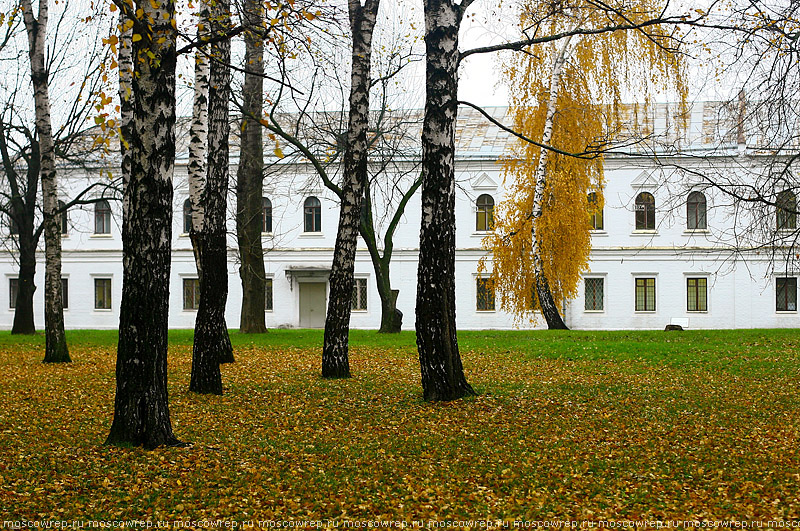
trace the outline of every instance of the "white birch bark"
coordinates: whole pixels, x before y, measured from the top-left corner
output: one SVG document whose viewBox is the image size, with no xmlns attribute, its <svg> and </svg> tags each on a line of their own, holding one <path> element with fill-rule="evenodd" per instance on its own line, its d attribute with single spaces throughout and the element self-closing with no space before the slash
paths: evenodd
<svg viewBox="0 0 800 531">
<path fill-rule="evenodd" d="M 370 66 L 372 49 L 371 43 L 379 6 L 379 0 L 367 0 L 362 7 L 360 0 L 349 0 L 348 7 L 352 37 L 350 102 L 347 137 L 347 145 L 344 158 L 344 176 L 341 198 L 339 223 L 330 277 L 330 294 L 325 328 L 322 361 L 322 377 L 341 378 L 350 376 L 348 349 L 348 338 L 354 281 L 353 274 L 361 210 L 367 178 L 367 131 L 369 124 L 369 93 L 371 78 Z"/>
<path fill-rule="evenodd" d="M 422 204 L 417 291 L 416 318 L 417 343 L 419 355 L 424 399 L 430 401 L 447 401 L 474 394 L 474 390 L 466 381 L 458 348 L 455 311 L 455 178 L 454 168 L 455 148 L 455 124 L 457 117 L 457 72 L 459 59 L 458 33 L 465 10 L 471 2 L 466 0 L 457 5 L 453 0 L 425 0 L 426 88 L 426 99 L 422 138 Z"/>
<path fill-rule="evenodd" d="M 57 175 L 55 161 L 55 153 L 52 131 L 49 97 L 48 74 L 45 64 L 46 36 L 48 17 L 48 0 L 39 0 L 38 17 L 34 17 L 33 8 L 30 0 L 20 0 L 28 37 L 31 72 L 34 92 L 36 128 L 39 139 L 40 153 L 45 245 L 45 317 L 46 343 L 45 362 L 70 361 L 64 330 L 61 276 L 61 236 L 58 221 Z"/>
<path fill-rule="evenodd" d="M 193 111 L 190 132 L 188 172 L 189 198 L 192 208 L 192 230 L 198 232 L 203 229 L 204 207 L 201 200 L 201 195 L 205 189 L 206 175 L 206 153 L 208 142 L 208 105 L 209 83 L 209 60 L 206 54 L 205 47 L 197 47 L 195 51 L 195 77 Z M 197 40 L 207 38 L 208 30 L 200 30 L 201 26 L 207 29 L 209 24 L 207 7 L 203 7 L 198 16 L 198 23 Z"/>
<path fill-rule="evenodd" d="M 132 44 L 134 70 L 131 78 L 132 96 L 135 102 L 128 141 L 130 153 L 130 177 L 123 192 L 127 206 L 123 218 L 123 281 L 117 356 L 114 419 L 106 443 L 153 447 L 180 444 L 173 433 L 170 420 L 167 384 L 167 340 L 172 227 L 173 176 L 175 153 L 175 77 L 176 57 L 175 0 L 162 0 L 158 2 L 136 2 L 144 20 L 153 21 L 150 25 L 135 20 L 134 33 L 143 37 Z"/>
<path fill-rule="evenodd" d="M 532 232 L 532 247 L 531 254 L 534 265 L 534 274 L 539 305 L 548 324 L 548 328 L 567 328 L 554 301 L 548 280 L 544 274 L 543 262 L 534 228 Z M 554 57 L 551 72 L 548 100 L 542 138 L 542 145 L 549 145 L 552 139 L 555 118 L 564 66 L 568 57 L 573 36 L 567 36 Z M 547 167 L 550 150 L 542 148 L 536 170 L 534 196 L 532 208 L 533 228 L 536 224 L 536 220 L 542 217 L 544 193 L 547 183 Z"/>
</svg>

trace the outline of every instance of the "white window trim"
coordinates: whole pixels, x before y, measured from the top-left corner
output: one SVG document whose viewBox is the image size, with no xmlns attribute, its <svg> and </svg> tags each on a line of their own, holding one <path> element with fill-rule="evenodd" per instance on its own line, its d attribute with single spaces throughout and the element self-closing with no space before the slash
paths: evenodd
<svg viewBox="0 0 800 531">
<path fill-rule="evenodd" d="M 473 308 L 474 312 L 478 314 L 488 314 L 497 313 L 497 297 L 495 292 L 494 309 L 490 310 L 479 310 L 477 307 L 477 279 L 480 278 L 488 279 L 491 275 L 491 274 L 487 272 L 483 273 L 476 273 L 478 272 L 472 274 L 473 280 L 472 279 L 473 292 L 473 296 L 472 300 L 475 305 Z"/>
<path fill-rule="evenodd" d="M 706 310 L 689 310 L 685 307 L 684 312 L 688 314 L 695 315 L 709 314 L 711 310 L 711 280 L 712 274 L 705 272 L 683 272 L 684 279 L 683 284 L 685 298 L 684 301 L 688 305 L 688 287 L 687 280 L 690 278 L 706 278 Z"/>
<path fill-rule="evenodd" d="M 66 279 L 69 287 L 70 284 L 69 279 L 69 273 L 66 274 L 62 273 L 61 276 L 62 279 Z M 63 306 L 62 311 L 67 312 L 69 311 L 69 307 L 64 307 Z M 62 294 L 62 300 L 63 298 L 63 292 Z M 63 299 L 62 302 L 63 304 Z"/>
<path fill-rule="evenodd" d="M 8 289 L 9 296 L 8 294 L 9 307 L 6 309 L 10 312 L 15 312 L 16 308 L 11 306 L 10 295 L 10 280 L 15 279 L 19 280 L 18 274 L 14 274 L 8 273 L 6 276 L 5 285 Z"/>
<path fill-rule="evenodd" d="M 368 276 L 356 274 L 354 277 L 354 290 L 355 288 L 355 281 L 358 279 L 362 279 L 366 280 L 366 288 L 367 286 L 366 295 L 367 298 L 366 303 L 366 309 L 351 309 L 351 313 L 369 314 L 371 306 L 370 294 Z"/>
<path fill-rule="evenodd" d="M 110 273 L 90 273 L 92 293 L 92 311 L 96 312 L 105 313 L 112 313 L 114 310 L 113 306 L 114 294 L 114 275 Z M 95 308 L 95 299 L 96 295 L 95 290 L 95 279 L 111 279 L 111 289 L 112 301 L 111 308 L 106 309 L 104 308 Z"/>
<path fill-rule="evenodd" d="M 199 282 L 199 275 L 196 273 L 179 273 L 180 280 L 181 304 L 181 311 L 189 313 L 196 313 L 199 308 L 185 308 L 184 302 L 184 280 L 189 279 L 197 279 Z"/>
<path fill-rule="evenodd" d="M 599 314 L 605 314 L 607 306 L 608 300 L 608 288 L 607 290 L 608 282 L 608 273 L 588 273 L 583 276 L 584 281 L 583 286 L 584 291 L 583 296 L 584 296 L 583 313 L 596 315 Z M 585 280 L 588 278 L 599 278 L 603 280 L 603 310 L 585 310 L 585 299 L 586 295 L 585 290 Z"/>
<path fill-rule="evenodd" d="M 658 291 L 660 283 L 658 280 L 658 273 L 654 272 L 631 272 L 633 283 L 633 296 L 634 314 L 641 314 L 650 315 L 657 314 L 659 310 L 659 305 L 660 297 Z M 656 302 L 654 310 L 636 310 L 636 278 L 655 278 L 655 294 Z"/>
<path fill-rule="evenodd" d="M 798 315 L 798 310 L 777 310 L 777 280 L 780 278 L 795 278 L 797 287 L 796 296 L 796 307 L 799 306 L 800 298 L 798 298 L 800 290 L 800 273 L 789 272 L 791 273 L 773 273 L 773 280 L 772 284 L 773 292 L 773 299 L 775 306 L 774 314 L 779 315 Z"/>
<path fill-rule="evenodd" d="M 265 313 L 270 313 L 268 314 L 274 313 L 275 285 L 275 277 L 273 273 L 265 273 L 265 280 L 272 280 L 272 309 L 266 309 L 266 297 L 265 300 Z"/>
</svg>

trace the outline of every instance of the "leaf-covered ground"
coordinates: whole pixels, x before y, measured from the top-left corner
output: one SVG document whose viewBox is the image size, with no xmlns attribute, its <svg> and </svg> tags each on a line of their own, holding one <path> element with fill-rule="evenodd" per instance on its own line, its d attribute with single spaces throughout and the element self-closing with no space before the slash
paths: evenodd
<svg viewBox="0 0 800 531">
<path fill-rule="evenodd" d="M 147 451 L 103 446 L 113 414 L 115 333 L 70 332 L 73 364 L 42 365 L 43 339 L 0 334 L 0 508 L 3 518 L 151 518 L 155 520 L 218 518 L 460 519 L 465 518 L 540 519 L 550 517 L 629 519 L 648 518 L 800 518 L 800 361 L 800 331 L 650 332 L 465 332 L 460 335 L 466 373 L 480 396 L 445 404 L 422 403 L 413 335 L 381 336 L 371 332 L 354 332 L 351 344 L 352 380 L 328 382 L 319 378 L 321 332 L 277 330 L 256 338 L 232 333 L 237 363 L 223 367 L 224 397 L 198 396 L 187 392 L 191 362 L 191 333 L 173 332 L 169 360 L 171 412 L 176 435 L 194 446 Z"/>
</svg>

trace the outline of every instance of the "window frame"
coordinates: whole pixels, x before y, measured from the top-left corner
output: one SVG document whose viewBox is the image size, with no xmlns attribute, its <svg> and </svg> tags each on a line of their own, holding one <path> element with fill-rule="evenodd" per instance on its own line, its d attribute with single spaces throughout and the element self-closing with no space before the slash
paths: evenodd
<svg viewBox="0 0 800 531">
<path fill-rule="evenodd" d="M 182 226 L 183 229 L 182 234 L 190 234 L 192 229 L 193 222 L 192 217 L 193 212 L 191 199 L 187 198 L 183 203 L 182 212 L 183 213 Z"/>
<path fill-rule="evenodd" d="M 605 277 L 601 276 L 586 276 L 584 279 L 584 313 L 605 313 L 605 299 L 606 295 L 605 284 Z M 587 289 L 590 281 L 593 283 L 599 281 L 601 289 L 600 304 L 600 308 L 587 308 L 589 290 Z M 596 297 L 592 298 L 596 301 Z"/>
<path fill-rule="evenodd" d="M 634 210 L 635 214 L 635 230 L 640 231 L 655 232 L 656 228 L 655 217 L 656 204 L 654 195 L 646 190 L 638 193 L 635 199 L 635 206 Z"/>
<path fill-rule="evenodd" d="M 496 312 L 496 296 L 492 280 L 487 276 L 475 275 L 475 308 L 476 312 Z"/>
<path fill-rule="evenodd" d="M 94 203 L 94 235 L 111 235 L 111 224 L 112 212 L 110 204 L 107 199 L 100 199 Z M 99 227 L 102 230 L 98 230 Z"/>
<path fill-rule="evenodd" d="M 271 234 L 273 231 L 273 219 L 272 212 L 273 206 L 271 201 L 267 196 L 262 196 L 261 221 L 261 234 Z"/>
<path fill-rule="evenodd" d="M 643 274 L 640 276 L 634 276 L 634 311 L 637 313 L 655 313 L 657 310 L 657 292 L 656 290 L 657 284 L 655 275 L 645 276 Z M 640 309 L 639 304 L 639 293 L 640 287 L 643 289 L 643 308 Z M 647 281 L 652 281 L 652 301 L 648 297 L 648 290 Z M 649 309 L 649 302 L 652 302 L 652 309 Z M 643 281 L 643 285 L 640 286 L 640 281 Z"/>
<path fill-rule="evenodd" d="M 113 311 L 113 306 L 112 277 L 108 276 L 93 276 L 94 294 L 94 311 Z M 104 299 L 107 299 L 107 306 L 98 306 L 98 295 L 99 281 L 102 282 L 107 281 L 107 293 L 103 292 Z"/>
<path fill-rule="evenodd" d="M 590 230 L 598 232 L 605 230 L 604 225 L 604 207 L 597 207 L 598 203 L 598 192 L 591 192 L 587 194 L 587 200 L 589 208 L 589 216 Z"/>
<path fill-rule="evenodd" d="M 369 308 L 368 301 L 368 285 L 366 277 L 354 277 L 353 292 L 351 299 L 351 312 L 367 312 Z"/>
<path fill-rule="evenodd" d="M 182 277 L 182 309 L 185 311 L 196 311 L 199 309 L 200 295 L 200 291 L 199 278 L 194 276 Z M 192 282 L 192 300 L 193 304 L 187 306 L 187 283 Z"/>
<path fill-rule="evenodd" d="M 693 275 L 691 276 L 686 276 L 686 311 L 690 313 L 708 313 L 708 277 L 704 276 Z M 703 295 L 703 307 L 700 309 L 700 281 L 702 281 Z M 691 303 L 691 298 L 692 290 L 694 290 L 695 300 L 695 306 L 693 309 Z M 691 286 L 692 281 L 695 281 L 695 286 Z"/>
<path fill-rule="evenodd" d="M 775 309 L 776 313 L 797 313 L 797 276 L 779 276 L 775 278 L 775 284 L 776 304 Z M 784 288 L 784 302 L 787 306 L 782 310 L 780 306 L 781 300 L 781 293 L 780 282 L 782 281 L 789 281 L 793 284 L 794 300 L 794 309 L 789 308 L 790 301 L 788 296 L 789 292 Z"/>
<path fill-rule="evenodd" d="M 267 276 L 265 279 L 265 312 L 274 312 L 274 282 L 272 276 Z"/>
<path fill-rule="evenodd" d="M 492 195 L 488 194 L 482 194 L 477 197 L 475 204 L 475 209 L 476 215 L 475 222 L 476 232 L 490 232 L 494 230 L 495 221 L 494 220 L 494 213 L 495 201 Z"/>
<path fill-rule="evenodd" d="M 12 311 L 16 310 L 16 299 L 18 294 L 19 286 L 19 281 L 18 277 L 8 277 L 9 295 L 9 310 Z"/>
<path fill-rule="evenodd" d="M 68 277 L 61 277 L 62 291 L 62 310 L 69 310 L 69 284 Z"/>
<path fill-rule="evenodd" d="M 303 206 L 303 233 L 316 234 L 322 232 L 321 221 L 321 200 L 315 196 L 310 196 L 305 199 Z M 309 220 L 311 221 L 311 225 L 309 225 Z"/>
<path fill-rule="evenodd" d="M 780 192 L 776 195 L 775 205 L 776 219 L 776 227 L 778 231 L 791 231 L 797 229 L 797 200 L 796 196 L 792 190 L 787 189 Z"/>
<path fill-rule="evenodd" d="M 686 212 L 686 226 L 688 231 L 702 231 L 707 230 L 708 226 L 707 217 L 707 200 L 704 193 L 697 191 L 692 191 L 687 195 Z"/>
</svg>

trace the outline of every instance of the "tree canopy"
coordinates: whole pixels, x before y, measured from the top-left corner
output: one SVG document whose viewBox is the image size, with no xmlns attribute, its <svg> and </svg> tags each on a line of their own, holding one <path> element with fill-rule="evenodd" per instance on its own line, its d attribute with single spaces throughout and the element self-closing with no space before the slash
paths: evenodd
<svg viewBox="0 0 800 531">
<path fill-rule="evenodd" d="M 494 252 L 484 263 L 497 290 L 501 306 L 521 319 L 535 315 L 530 312 L 541 307 L 536 292 L 536 255 L 557 305 L 576 295 L 580 276 L 587 268 L 591 248 L 590 215 L 602 209 L 603 169 L 605 153 L 619 143 L 641 138 L 642 131 L 631 130 L 622 107 L 623 98 L 634 91 L 643 96 L 646 107 L 658 93 L 686 101 L 686 63 L 679 49 L 681 43 L 672 26 L 660 25 L 636 28 L 637 24 L 657 18 L 663 9 L 662 1 L 642 0 L 616 10 L 601 9 L 594 2 L 580 0 L 554 5 L 527 1 L 520 5 L 519 24 L 523 32 L 543 30 L 551 34 L 629 23 L 633 29 L 584 35 L 529 46 L 521 53 L 510 55 L 502 69 L 511 97 L 509 113 L 513 121 L 513 129 L 528 140 L 519 139 L 511 155 L 503 161 L 509 194 L 497 207 L 494 232 L 483 243 Z"/>
</svg>

